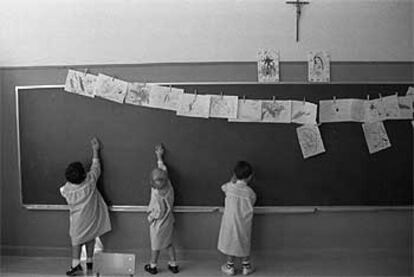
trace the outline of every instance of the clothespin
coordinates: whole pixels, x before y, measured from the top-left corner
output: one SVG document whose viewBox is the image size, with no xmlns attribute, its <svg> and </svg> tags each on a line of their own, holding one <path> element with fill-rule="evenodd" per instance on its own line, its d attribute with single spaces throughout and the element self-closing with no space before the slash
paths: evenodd
<svg viewBox="0 0 414 277">
<path fill-rule="evenodd" d="M 320 122 L 318 123 L 317 124 L 318 128 L 319 127 L 323 124 Z"/>
<path fill-rule="evenodd" d="M 370 95 L 368 93 L 367 95 L 367 99 L 369 102 L 370 98 Z"/>
<path fill-rule="evenodd" d="M 273 103 L 275 103 L 275 96 L 273 96 L 272 99 Z"/>
<path fill-rule="evenodd" d="M 243 97 L 243 103 L 245 103 L 246 98 L 244 94 Z"/>
<path fill-rule="evenodd" d="M 84 76 L 86 76 L 88 72 L 88 68 L 85 68 L 84 71 Z"/>
<path fill-rule="evenodd" d="M 194 99 L 198 98 L 197 97 L 197 89 L 194 89 Z"/>
<path fill-rule="evenodd" d="M 381 93 L 379 93 L 379 97 L 381 101 L 383 100 L 382 97 Z"/>
<path fill-rule="evenodd" d="M 336 96 L 333 96 L 333 103 L 336 104 Z"/>
<path fill-rule="evenodd" d="M 220 93 L 221 95 L 221 99 L 223 99 L 224 95 L 222 90 Z"/>
<path fill-rule="evenodd" d="M 306 100 L 304 96 L 303 101 L 303 105 L 307 104 L 306 103 Z"/>
</svg>

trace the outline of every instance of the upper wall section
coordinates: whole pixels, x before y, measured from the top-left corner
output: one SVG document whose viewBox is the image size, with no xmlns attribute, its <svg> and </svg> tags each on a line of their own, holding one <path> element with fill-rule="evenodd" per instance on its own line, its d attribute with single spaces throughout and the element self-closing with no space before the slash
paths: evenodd
<svg viewBox="0 0 414 277">
<path fill-rule="evenodd" d="M 279 48 L 281 61 L 305 61 L 307 50 L 325 50 L 330 53 L 332 61 L 367 61 L 414 61 L 413 32 L 413 0 L 310 0 L 310 4 L 303 7 L 300 22 L 300 42 L 295 42 L 295 26 L 296 8 L 280 0 L 142 0 L 138 1 L 128 0 L 62 0 L 57 2 L 53 0 L 1 0 L 0 6 L 0 66 L 32 66 L 55 65 L 162 63 L 189 62 L 232 62 L 255 61 L 258 48 Z"/>
</svg>

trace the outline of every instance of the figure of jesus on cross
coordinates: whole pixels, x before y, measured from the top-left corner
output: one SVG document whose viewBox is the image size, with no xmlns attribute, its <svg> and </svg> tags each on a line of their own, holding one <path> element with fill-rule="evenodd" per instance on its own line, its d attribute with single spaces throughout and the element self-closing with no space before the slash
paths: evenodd
<svg viewBox="0 0 414 277">
<path fill-rule="evenodd" d="M 302 5 L 305 5 L 310 3 L 305 1 L 295 0 L 297 1 L 288 1 L 285 3 L 290 4 L 296 5 L 296 40 L 298 43 L 299 37 L 299 20 L 300 18 Z"/>
</svg>

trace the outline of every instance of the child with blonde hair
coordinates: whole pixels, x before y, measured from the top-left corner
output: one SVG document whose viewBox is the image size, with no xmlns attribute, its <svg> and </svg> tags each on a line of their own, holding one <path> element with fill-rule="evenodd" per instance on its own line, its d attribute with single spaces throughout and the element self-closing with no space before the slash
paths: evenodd
<svg viewBox="0 0 414 277">
<path fill-rule="evenodd" d="M 150 233 L 151 247 L 151 258 L 150 263 L 145 265 L 144 270 L 152 274 L 157 274 L 157 263 L 160 252 L 163 249 L 168 249 L 170 260 L 168 263 L 168 269 L 174 273 L 178 273 L 179 269 L 176 261 L 175 250 L 173 244 L 174 214 L 173 216 L 174 195 L 174 191 L 168 176 L 167 168 L 163 160 L 164 149 L 162 145 L 156 145 L 155 152 L 157 159 L 157 167 L 151 173 L 150 179 L 151 191 L 151 198 L 148 207 L 148 217 Z"/>
<path fill-rule="evenodd" d="M 98 139 L 94 138 L 90 141 L 93 153 L 92 162 L 89 172 L 85 172 L 83 165 L 79 162 L 72 163 L 66 168 L 65 175 L 67 181 L 64 186 L 60 187 L 60 193 L 65 199 L 69 208 L 70 226 L 69 233 L 71 238 L 72 250 L 72 264 L 70 268 L 66 273 L 67 276 L 74 276 L 83 274 L 83 269 L 80 262 L 81 249 L 82 245 L 86 245 L 87 259 L 87 270 L 92 271 L 92 258 L 95 239 L 111 230 L 111 225 L 107 206 L 96 186 L 96 184 L 101 173 L 99 154 L 100 145 Z"/>
<path fill-rule="evenodd" d="M 242 259 L 242 275 L 248 275 L 252 273 L 253 269 L 250 263 L 250 256 L 251 234 L 253 215 L 253 206 L 256 200 L 256 194 L 249 185 L 253 177 L 253 171 L 251 165 L 244 161 L 239 161 L 234 168 L 232 180 L 221 187 L 225 195 L 225 203 L 218 240 L 218 250 L 227 256 L 227 262 L 221 268 L 222 272 L 228 275 L 235 275 L 234 261 L 237 256 Z"/>
</svg>

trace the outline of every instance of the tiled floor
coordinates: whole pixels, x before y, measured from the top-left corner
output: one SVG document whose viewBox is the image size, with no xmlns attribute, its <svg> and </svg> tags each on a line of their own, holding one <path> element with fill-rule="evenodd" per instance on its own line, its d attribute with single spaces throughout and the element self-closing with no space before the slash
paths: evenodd
<svg viewBox="0 0 414 277">
<path fill-rule="evenodd" d="M 365 253 L 346 253 L 339 251 L 331 252 L 308 253 L 262 253 L 254 255 L 252 259 L 257 271 L 251 276 L 369 276 L 413 276 L 413 261 L 406 255 L 384 252 L 363 251 Z M 1 256 L 1 277 L 14 277 L 18 276 L 27 277 L 48 277 L 63 276 L 70 262 L 70 257 L 33 257 L 11 256 Z M 166 261 L 164 257 L 159 261 L 159 272 L 156 276 L 196 277 L 201 276 L 225 276 L 219 271 L 223 258 L 217 252 L 193 252 L 181 255 L 180 263 L 181 273 L 174 275 L 166 269 Z M 137 259 L 135 276 L 152 276 L 142 270 L 145 263 L 144 259 Z"/>
</svg>

